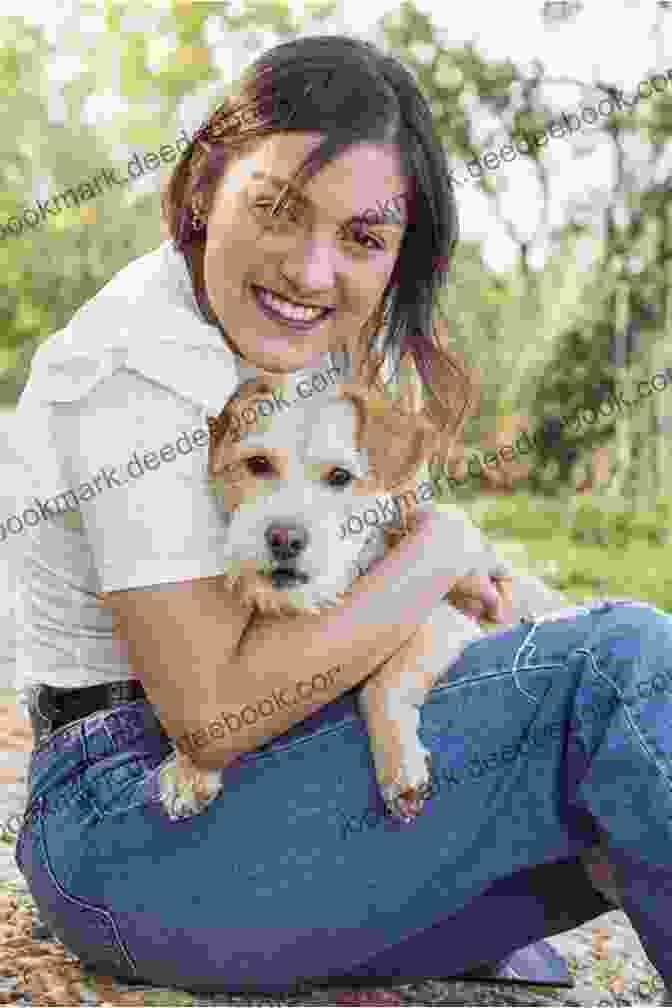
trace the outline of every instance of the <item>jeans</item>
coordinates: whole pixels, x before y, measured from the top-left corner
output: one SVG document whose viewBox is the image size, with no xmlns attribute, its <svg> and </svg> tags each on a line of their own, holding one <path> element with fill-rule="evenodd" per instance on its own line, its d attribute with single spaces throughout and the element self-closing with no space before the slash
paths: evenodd
<svg viewBox="0 0 672 1008">
<path fill-rule="evenodd" d="M 432 754 L 436 793 L 413 825 L 386 818 L 370 759 L 366 729 L 351 691 L 224 770 L 222 792 L 202 814 L 185 821 L 171 822 L 160 805 L 158 773 L 168 753 L 150 705 L 141 700 L 89 716 L 60 730 L 32 753 L 28 814 L 17 843 L 17 863 L 47 924 L 87 966 L 126 979 L 202 992 L 260 991 L 277 993 L 311 982 L 454 976 L 480 963 L 496 961 L 528 943 L 571 928 L 611 908 L 577 868 L 579 857 L 601 838 L 618 878 L 624 907 L 652 963 L 669 984 L 672 966 L 672 617 L 644 603 L 611 600 L 520 623 L 472 642 L 421 708 L 420 738 Z M 552 891 L 550 881 L 571 880 Z"/>
</svg>

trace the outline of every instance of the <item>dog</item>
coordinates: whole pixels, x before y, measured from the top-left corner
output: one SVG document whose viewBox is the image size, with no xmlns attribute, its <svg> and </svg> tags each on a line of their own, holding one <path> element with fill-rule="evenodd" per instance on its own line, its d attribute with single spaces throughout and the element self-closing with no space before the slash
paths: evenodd
<svg viewBox="0 0 672 1008">
<path fill-rule="evenodd" d="M 409 413 L 392 401 L 370 393 L 363 385 L 350 382 L 334 386 L 327 395 L 305 400 L 283 414 L 243 424 L 242 416 L 254 416 L 261 401 L 276 392 L 283 376 L 275 375 L 245 381 L 217 418 L 209 418 L 208 478 L 227 522 L 231 555 L 226 584 L 244 602 L 263 612 L 281 616 L 299 612 L 319 615 L 325 607 L 341 604 L 356 578 L 414 527 L 416 510 L 412 504 L 392 524 L 367 527 L 367 534 L 342 536 L 347 519 L 374 509 L 396 490 L 407 504 L 417 496 L 410 488 L 419 466 L 431 457 L 440 434 L 427 412 Z M 460 656 L 465 644 L 483 634 L 478 625 L 444 600 L 411 639 L 368 678 L 358 691 L 359 709 L 366 722 L 377 781 L 388 814 L 408 823 L 418 816 L 431 792 L 431 759 L 418 737 L 419 710 L 429 690 Z M 161 769 L 161 800 L 171 819 L 186 818 L 203 810 L 221 790 L 221 772 L 197 769 L 186 752 L 179 748 Z M 486 574 L 493 557 L 486 551 L 478 529 L 466 524 L 456 509 L 454 548 L 446 561 L 454 563 L 457 577 L 470 573 Z"/>
</svg>

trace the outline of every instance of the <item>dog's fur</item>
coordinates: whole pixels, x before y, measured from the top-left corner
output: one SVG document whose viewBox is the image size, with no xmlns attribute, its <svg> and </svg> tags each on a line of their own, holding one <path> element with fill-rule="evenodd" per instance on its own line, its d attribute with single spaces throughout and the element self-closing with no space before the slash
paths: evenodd
<svg viewBox="0 0 672 1008">
<path fill-rule="evenodd" d="M 210 426 L 208 472 L 227 520 L 231 558 L 229 584 L 242 600 L 267 613 L 315 612 L 343 601 L 355 578 L 414 526 L 414 513 L 401 514 L 400 528 L 370 527 L 365 534 L 342 537 L 339 530 L 348 517 L 376 507 L 377 499 L 393 493 L 399 498 L 412 487 L 420 464 L 431 457 L 440 435 L 428 412 L 406 412 L 399 404 L 371 394 L 361 385 L 349 383 L 294 405 L 288 412 L 247 426 L 238 420 L 244 408 L 247 415 L 283 381 L 278 374 L 246 381 Z M 366 719 L 376 776 L 388 813 L 407 821 L 418 815 L 431 791 L 430 757 L 418 738 L 419 708 L 437 680 L 460 655 L 465 643 L 482 635 L 478 625 L 444 601 L 415 635 L 367 679 L 359 691 L 360 710 Z M 202 810 L 222 788 L 220 771 L 200 771 L 180 749 L 161 769 L 162 801 L 171 818 L 184 818 Z M 445 567 L 454 566 L 456 577 L 472 572 L 486 574 L 491 557 L 485 553 L 479 531 L 467 525 L 456 512 L 456 537 Z M 295 537 L 294 556 L 287 539 L 269 537 L 270 528 L 289 530 Z M 352 474 L 352 481 L 340 486 L 337 470 Z M 412 492 L 401 498 L 412 502 Z"/>
</svg>

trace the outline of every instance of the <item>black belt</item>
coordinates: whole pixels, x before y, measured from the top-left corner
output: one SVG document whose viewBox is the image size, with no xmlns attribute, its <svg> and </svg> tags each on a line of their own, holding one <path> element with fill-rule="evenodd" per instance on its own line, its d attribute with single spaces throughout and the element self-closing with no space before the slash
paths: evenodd
<svg viewBox="0 0 672 1008">
<path fill-rule="evenodd" d="M 125 703 L 140 699 L 148 700 L 139 680 L 127 680 L 74 689 L 65 689 L 42 684 L 32 687 L 29 704 L 29 710 L 33 731 L 35 746 L 41 745 L 57 730 L 97 711 L 110 709 Z"/>
</svg>

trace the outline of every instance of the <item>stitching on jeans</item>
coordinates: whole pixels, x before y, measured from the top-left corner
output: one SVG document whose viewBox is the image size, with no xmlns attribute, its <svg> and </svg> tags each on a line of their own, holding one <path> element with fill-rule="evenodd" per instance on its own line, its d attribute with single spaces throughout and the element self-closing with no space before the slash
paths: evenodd
<svg viewBox="0 0 672 1008">
<path fill-rule="evenodd" d="M 255 754 L 255 750 L 249 754 L 249 758 L 243 758 L 237 763 L 231 764 L 231 768 L 235 767 L 242 769 L 247 766 L 251 766 L 265 758 L 269 758 L 292 750 L 298 745 L 310 742 L 320 737 L 340 730 L 348 724 L 356 723 L 362 719 L 352 716 L 347 716 L 337 723 L 325 726 L 308 735 L 295 739 L 281 747 Z M 122 808 L 115 806 L 108 811 L 100 812 L 96 809 L 101 818 L 109 819 L 136 808 L 149 808 L 160 803 L 162 794 L 158 793 L 155 797 L 142 798 Z M 174 752 L 167 756 L 154 768 L 138 776 L 137 780 L 144 778 L 143 786 L 151 791 L 151 784 L 154 779 L 159 777 L 162 769 L 174 758 Z M 87 798 L 92 799 L 91 795 L 87 794 Z"/>
<path fill-rule="evenodd" d="M 623 696 L 622 691 L 599 667 L 597 660 L 590 650 L 579 648 L 573 653 L 585 655 L 590 659 L 594 673 L 603 679 L 616 691 L 627 720 L 642 749 L 667 783 L 672 793 L 672 783 L 670 779 L 668 770 L 651 751 Z"/>
<path fill-rule="evenodd" d="M 44 808 L 44 814 L 62 812 L 73 805 L 83 797 L 89 799 L 94 806 L 97 813 L 102 820 L 103 815 L 93 798 L 93 791 L 90 784 L 83 779 L 86 771 L 109 757 L 104 755 L 88 761 L 80 759 L 67 775 L 55 784 L 50 783 L 40 792 L 35 789 L 31 790 L 28 802 L 28 808 L 36 807 L 39 801 Z M 129 765 L 124 763 L 125 768 Z"/>
<path fill-rule="evenodd" d="M 515 666 L 512 670 L 509 662 L 498 663 L 498 670 L 494 672 L 487 672 L 476 675 L 471 672 L 459 678 L 452 678 L 447 682 L 442 681 L 444 676 L 440 677 L 436 684 L 429 689 L 427 699 L 446 690 L 468 683 L 474 684 L 484 682 L 493 679 L 501 679 L 513 676 L 517 688 L 524 693 L 526 692 L 520 685 L 515 676 Z M 564 668 L 566 663 L 565 662 L 545 662 L 538 665 L 527 664 L 520 667 L 526 671 L 539 671 L 543 670 L 552 671 Z M 463 651 L 462 658 L 464 658 L 468 647 L 481 645 L 489 638 L 485 637 L 470 642 Z M 532 642 L 529 657 L 536 652 L 537 645 Z M 519 626 L 515 626 L 497 636 L 517 630 Z M 517 655 L 526 646 L 524 642 L 518 650 Z M 537 706 L 539 702 L 538 698 L 531 696 Z M 528 631 L 527 642 L 531 631 Z"/>
<path fill-rule="evenodd" d="M 517 675 L 519 668 L 518 663 L 523 652 L 530 644 L 536 652 L 536 644 L 532 642 L 532 638 L 536 632 L 539 623 L 535 622 L 530 629 L 524 641 L 517 650 L 511 671 L 511 673 L 517 688 L 529 699 L 537 706 L 539 702 L 537 698 L 524 689 L 520 683 Z"/>
<path fill-rule="evenodd" d="M 591 661 L 595 675 L 600 678 L 612 688 L 620 700 L 624 705 L 623 693 L 617 683 L 613 682 L 609 676 L 600 669 L 596 659 L 591 650 L 579 647 L 574 650 L 571 654 L 582 654 L 588 657 Z"/>
<path fill-rule="evenodd" d="M 96 906 L 69 894 L 62 886 L 55 874 L 47 848 L 45 833 L 44 820 L 40 819 L 38 827 L 38 832 L 43 862 L 44 867 L 52 883 L 56 888 L 60 896 L 69 902 L 83 909 L 100 915 L 112 930 L 117 945 L 116 950 L 135 975 L 137 972 L 137 966 L 123 939 L 120 934 L 115 920 L 110 911 L 102 907 Z"/>
<path fill-rule="evenodd" d="M 147 792 L 151 792 L 151 786 L 154 779 L 159 777 L 162 769 L 174 758 L 174 751 L 149 770 L 144 764 L 144 760 L 139 759 L 133 762 L 141 769 L 136 774 L 135 770 L 127 779 L 122 790 L 130 789 L 140 783 L 145 794 L 129 803 L 122 806 L 117 801 L 122 792 L 116 793 L 114 803 L 108 808 L 101 812 L 101 818 L 110 819 L 138 808 L 150 808 L 155 804 L 159 803 L 161 799 L 160 788 L 155 797 L 147 797 Z M 125 764 L 118 769 L 127 772 L 131 764 Z"/>
<path fill-rule="evenodd" d="M 80 759 L 67 775 L 56 784 L 48 783 L 41 788 L 32 788 L 29 797 L 29 806 L 34 806 L 38 802 L 48 802 L 48 806 L 51 811 L 58 811 L 70 803 L 74 803 L 79 797 L 81 793 L 81 774 L 88 767 Z"/>
<path fill-rule="evenodd" d="M 115 795 L 115 801 L 108 809 L 100 810 L 96 804 L 96 810 L 100 816 L 101 820 L 114 818 L 138 808 L 149 808 L 160 801 L 160 793 L 153 797 L 146 797 L 141 791 L 140 797 L 122 806 L 117 800 L 121 793 Z M 150 770 L 145 770 L 136 776 L 131 778 L 126 782 L 129 790 L 140 782 L 142 789 L 147 790 L 159 768 L 156 767 Z"/>
<path fill-rule="evenodd" d="M 512 675 L 518 689 L 536 704 L 539 702 L 536 697 L 526 691 L 520 683 L 517 673 L 521 671 L 528 671 L 564 667 L 564 663 L 546 665 L 542 664 L 534 666 L 529 664 L 529 658 L 536 654 L 537 650 L 536 642 L 532 640 L 539 626 L 557 622 L 574 620 L 580 615 L 590 615 L 596 611 L 600 611 L 605 605 L 604 601 L 600 601 L 596 606 L 589 607 L 579 604 L 562 608 L 535 619 L 526 638 L 517 651 L 512 668 Z M 531 648 L 524 665 L 520 664 L 523 655 L 527 647 Z M 563 616 L 557 616 L 560 612 Z"/>
<path fill-rule="evenodd" d="M 489 672 L 478 675 L 468 674 L 459 679 L 452 679 L 448 682 L 442 682 L 440 678 L 435 685 L 431 687 L 429 692 L 428 697 L 432 694 L 455 688 L 465 684 L 474 684 L 496 679 L 503 679 L 509 676 L 510 672 L 507 666 L 493 672 Z"/>
<path fill-rule="evenodd" d="M 537 646 L 536 642 L 532 641 L 528 644 L 530 651 L 525 657 L 525 664 L 523 667 L 527 668 L 531 667 L 531 663 L 530 659 L 537 656 Z M 522 659 L 522 653 L 521 656 Z"/>
</svg>

